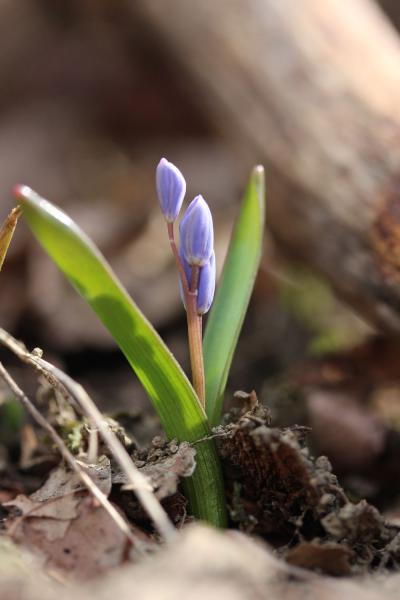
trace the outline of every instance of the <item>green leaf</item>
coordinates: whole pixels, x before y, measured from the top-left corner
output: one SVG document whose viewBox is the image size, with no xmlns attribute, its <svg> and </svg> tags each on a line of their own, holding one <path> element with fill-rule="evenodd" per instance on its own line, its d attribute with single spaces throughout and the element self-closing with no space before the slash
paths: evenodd
<svg viewBox="0 0 400 600">
<path fill-rule="evenodd" d="M 177 362 L 157 333 L 125 290 L 96 246 L 69 216 L 25 186 L 20 186 L 16 192 L 21 203 L 24 217 L 38 240 L 71 283 L 88 303 L 111 333 L 146 390 L 158 414 L 168 437 L 183 441 L 194 442 L 210 435 L 210 429 L 204 412 L 190 383 Z M 223 526 L 225 522 L 225 508 L 222 478 L 217 454 L 212 440 L 196 444 L 197 456 L 197 468 L 188 485 L 192 512 L 199 518 L 210 522 L 217 526 Z"/>
<path fill-rule="evenodd" d="M 215 299 L 208 318 L 203 345 L 204 353 L 206 388 L 206 411 L 212 427 L 219 424 L 225 388 L 232 360 L 253 288 L 261 257 L 265 219 L 265 188 L 263 167 L 257 166 L 253 170 L 233 233 Z"/>
</svg>

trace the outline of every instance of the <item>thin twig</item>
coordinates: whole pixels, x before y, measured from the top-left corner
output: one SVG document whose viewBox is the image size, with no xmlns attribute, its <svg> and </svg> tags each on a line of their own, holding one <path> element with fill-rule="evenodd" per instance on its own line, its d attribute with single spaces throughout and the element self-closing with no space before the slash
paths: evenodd
<svg viewBox="0 0 400 600">
<path fill-rule="evenodd" d="M 107 512 L 119 528 L 126 536 L 129 540 L 139 551 L 144 552 L 142 548 L 142 542 L 135 537 L 127 524 L 120 514 L 109 501 L 104 493 L 99 488 L 92 479 L 77 462 L 66 446 L 64 442 L 52 426 L 37 409 L 0 362 L 0 376 L 6 383 L 15 396 L 22 404 L 33 418 L 48 434 L 59 450 L 60 454 L 70 467 L 79 477 L 85 486 Z"/>
<path fill-rule="evenodd" d="M 0 328 L 0 342 L 10 349 L 24 362 L 31 365 L 39 372 L 45 376 L 52 386 L 64 393 L 73 398 L 85 413 L 95 424 L 100 434 L 129 480 L 130 486 L 152 520 L 161 537 L 166 541 L 172 540 L 176 536 L 176 531 L 167 514 L 155 496 L 151 486 L 145 477 L 137 468 L 129 455 L 118 439 L 108 426 L 103 416 L 82 386 L 58 368 L 38 356 L 27 351 L 26 347 L 20 343 L 2 328 Z"/>
<path fill-rule="evenodd" d="M 78 410 L 81 415 L 82 411 L 80 407 L 67 391 L 64 386 L 61 385 L 53 375 L 34 361 L 35 358 L 42 358 L 43 353 L 41 349 L 35 347 L 31 354 L 23 342 L 17 340 L 4 329 L 0 328 L 0 342 L 16 355 L 21 360 L 27 364 L 33 365 L 38 372 L 47 380 L 51 387 L 55 388 L 59 392 L 61 396 L 68 404 L 72 404 L 74 408 Z"/>
<path fill-rule="evenodd" d="M 98 455 L 98 433 L 97 429 L 94 424 L 89 426 L 88 433 L 88 448 L 87 453 L 88 461 L 91 465 L 97 463 Z"/>
<path fill-rule="evenodd" d="M 190 443 L 191 446 L 193 447 L 201 443 L 207 442 L 213 439 L 219 438 L 230 437 L 233 435 L 234 431 L 232 430 L 230 431 L 213 433 L 209 435 Z"/>
</svg>

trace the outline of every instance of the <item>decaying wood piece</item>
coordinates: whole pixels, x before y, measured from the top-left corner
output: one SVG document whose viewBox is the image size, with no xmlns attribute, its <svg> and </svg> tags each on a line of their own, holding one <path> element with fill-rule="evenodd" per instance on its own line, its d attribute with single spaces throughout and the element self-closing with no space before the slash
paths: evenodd
<svg viewBox="0 0 400 600">
<path fill-rule="evenodd" d="M 270 414 L 267 408 L 257 402 L 256 394 L 247 395 L 240 392 L 241 408 L 233 408 L 227 416 L 227 425 L 220 428 L 217 444 L 222 461 L 229 509 L 231 519 L 239 524 L 241 530 L 260 535 L 268 542 L 273 543 L 280 556 L 284 556 L 291 564 L 309 568 L 330 575 L 342 575 L 368 573 L 375 569 L 381 570 L 388 566 L 397 567 L 400 555 L 400 535 L 398 526 L 385 520 L 376 508 L 363 500 L 353 503 L 348 497 L 333 473 L 328 459 L 324 456 L 313 458 L 305 443 L 307 428 L 297 426 L 278 428 L 270 427 Z"/>
<path fill-rule="evenodd" d="M 329 279 L 336 291 L 373 322 L 392 332 L 400 331 L 400 39 L 378 7 L 369 0 L 350 0 L 346 2 L 311 0 L 251 0 L 247 2 L 226 0 L 191 3 L 184 0 L 137 0 L 135 8 L 152 26 L 197 84 L 196 94 L 232 142 L 246 149 L 246 160 L 266 163 L 268 188 L 268 223 L 275 237 L 286 252 L 308 263 Z"/>
</svg>

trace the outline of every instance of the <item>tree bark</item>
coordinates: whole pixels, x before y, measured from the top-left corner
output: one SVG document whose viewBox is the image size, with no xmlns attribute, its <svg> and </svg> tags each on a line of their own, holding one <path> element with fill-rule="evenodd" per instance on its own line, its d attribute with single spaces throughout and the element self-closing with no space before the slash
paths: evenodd
<svg viewBox="0 0 400 600">
<path fill-rule="evenodd" d="M 272 233 L 286 253 L 306 262 L 330 281 L 334 289 L 370 320 L 392 333 L 400 333 L 400 44 L 397 34 L 376 5 L 368 0 L 323 0 L 227 0 L 192 2 L 185 0 L 135 0 L 135 8 L 162 38 L 196 84 L 195 92 L 227 137 L 241 149 L 241 160 L 263 162 L 267 169 L 268 209 L 267 218 Z"/>
</svg>

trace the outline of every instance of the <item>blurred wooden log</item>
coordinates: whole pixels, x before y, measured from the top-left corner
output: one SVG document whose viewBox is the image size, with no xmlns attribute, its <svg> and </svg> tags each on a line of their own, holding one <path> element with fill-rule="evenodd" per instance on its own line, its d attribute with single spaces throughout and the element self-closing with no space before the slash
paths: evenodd
<svg viewBox="0 0 400 600">
<path fill-rule="evenodd" d="M 281 248 L 288 254 L 304 261 L 328 278 L 335 290 L 362 314 L 389 332 L 400 333 L 400 40 L 378 7 L 368 0 L 324 0 L 247 0 L 205 0 L 195 3 L 184 0 L 135 0 L 131 8 L 152 26 L 197 84 L 195 92 L 231 141 L 249 151 L 244 160 L 264 162 L 267 168 L 269 225 Z"/>
<path fill-rule="evenodd" d="M 395 27 L 399 30 L 400 28 L 400 6 L 397 0 L 376 0 L 382 9 L 389 18 Z"/>
</svg>

